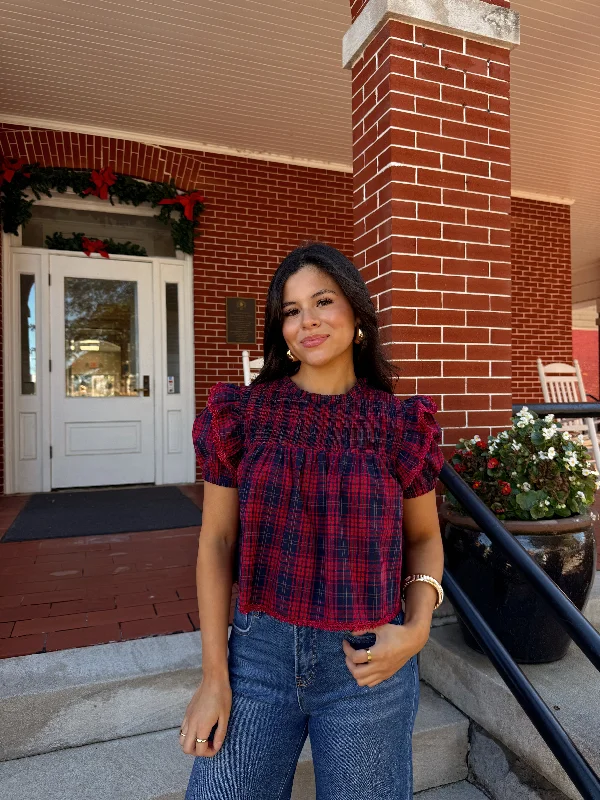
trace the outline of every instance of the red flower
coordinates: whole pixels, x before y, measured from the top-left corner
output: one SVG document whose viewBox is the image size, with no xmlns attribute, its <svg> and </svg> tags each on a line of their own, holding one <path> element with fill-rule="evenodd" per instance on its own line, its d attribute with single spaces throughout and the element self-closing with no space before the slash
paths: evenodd
<svg viewBox="0 0 600 800">
<path fill-rule="evenodd" d="M 499 464 L 499 462 L 497 458 L 493 457 L 488 460 L 487 465 L 488 469 L 492 469 L 496 468 Z"/>
<path fill-rule="evenodd" d="M 108 199 L 108 189 L 116 182 L 117 178 L 114 174 L 112 168 L 110 167 L 92 171 L 91 178 L 92 181 L 95 185 L 95 187 L 90 186 L 83 192 L 85 195 L 90 194 L 97 196 L 102 199 Z"/>
<path fill-rule="evenodd" d="M 479 489 L 481 486 L 481 481 L 477 480 L 473 482 L 472 487 L 474 489 Z"/>
<path fill-rule="evenodd" d="M 108 259 L 109 255 L 107 252 L 105 243 L 101 240 L 96 239 L 92 240 L 86 237 L 82 237 L 83 252 L 89 257 L 93 253 L 97 253 L 103 257 Z"/>
<path fill-rule="evenodd" d="M 512 490 L 510 484 L 504 484 L 501 489 L 501 494 L 504 495 L 510 495 Z"/>
<path fill-rule="evenodd" d="M 476 443 L 477 447 L 478 447 L 483 450 L 487 449 L 487 445 L 486 443 L 482 441 L 479 441 Z"/>
<path fill-rule="evenodd" d="M 166 205 L 181 204 L 185 218 L 191 221 L 193 220 L 194 208 L 196 203 L 203 203 L 205 199 L 204 195 L 197 190 L 186 195 L 179 195 L 174 198 L 165 198 L 159 201 L 159 205 Z"/>
<path fill-rule="evenodd" d="M 12 158 L 4 157 L 0 166 L 0 186 L 5 182 L 10 183 L 16 173 L 24 167 L 27 162 L 25 158 L 16 159 Z M 24 177 L 30 177 L 30 173 L 23 172 Z"/>
<path fill-rule="evenodd" d="M 465 469 L 466 468 L 462 465 L 458 463 L 457 464 L 453 464 L 454 470 L 459 473 L 464 471 Z"/>
</svg>

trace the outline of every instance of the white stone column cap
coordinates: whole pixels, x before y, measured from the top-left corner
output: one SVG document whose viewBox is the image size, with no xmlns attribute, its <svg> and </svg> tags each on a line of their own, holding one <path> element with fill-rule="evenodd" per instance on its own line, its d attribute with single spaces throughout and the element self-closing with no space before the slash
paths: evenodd
<svg viewBox="0 0 600 800">
<path fill-rule="evenodd" d="M 464 37 L 511 50 L 520 43 L 520 18 L 517 12 L 479 0 L 369 0 L 343 37 L 343 68 L 351 68 L 361 55 L 367 45 L 386 22 L 391 19 Z"/>
</svg>

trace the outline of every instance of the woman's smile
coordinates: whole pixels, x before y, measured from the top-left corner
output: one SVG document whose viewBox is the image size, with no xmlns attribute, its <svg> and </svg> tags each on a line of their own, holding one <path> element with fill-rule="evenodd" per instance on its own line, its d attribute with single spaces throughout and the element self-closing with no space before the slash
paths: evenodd
<svg viewBox="0 0 600 800">
<path fill-rule="evenodd" d="M 317 336 L 306 337 L 302 340 L 302 344 L 304 347 L 308 347 L 312 348 L 317 346 L 323 342 L 328 338 L 328 335 L 323 335 Z"/>
</svg>

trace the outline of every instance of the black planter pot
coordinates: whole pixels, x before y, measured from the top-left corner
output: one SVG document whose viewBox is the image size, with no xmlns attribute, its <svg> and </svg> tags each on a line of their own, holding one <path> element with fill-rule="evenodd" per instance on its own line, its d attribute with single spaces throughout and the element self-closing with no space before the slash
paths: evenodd
<svg viewBox="0 0 600 800">
<path fill-rule="evenodd" d="M 517 663 L 545 663 L 561 659 L 566 653 L 571 640 L 548 605 L 529 584 L 518 569 L 510 564 L 501 552 L 479 528 L 473 519 L 454 512 L 446 502 L 440 507 L 440 516 L 444 522 L 443 537 L 446 566 Z M 503 524 L 579 609 L 583 609 L 591 590 L 596 569 L 596 546 L 591 515 L 587 514 L 569 517 L 534 521 L 502 520 Z M 483 652 L 458 614 L 459 624 L 466 644 L 478 652 Z"/>
</svg>

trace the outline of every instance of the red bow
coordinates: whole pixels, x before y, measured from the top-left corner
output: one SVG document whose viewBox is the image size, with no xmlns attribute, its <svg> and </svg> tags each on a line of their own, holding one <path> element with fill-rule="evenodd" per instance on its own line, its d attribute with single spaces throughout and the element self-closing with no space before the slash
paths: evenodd
<svg viewBox="0 0 600 800">
<path fill-rule="evenodd" d="M 180 195 L 174 198 L 166 198 L 159 201 L 159 204 L 163 205 L 172 204 L 179 204 L 182 206 L 184 215 L 188 220 L 192 221 L 194 214 L 194 207 L 196 203 L 203 203 L 205 199 L 204 195 L 197 190 L 186 195 Z"/>
<path fill-rule="evenodd" d="M 108 188 L 116 182 L 117 178 L 113 172 L 111 166 L 97 170 L 92 171 L 91 178 L 92 181 L 95 185 L 95 187 L 89 187 L 83 192 L 85 195 L 90 194 L 97 196 L 104 200 L 108 199 Z"/>
<path fill-rule="evenodd" d="M 0 186 L 5 182 L 10 183 L 16 172 L 22 169 L 28 161 L 24 158 L 15 159 L 13 158 L 4 157 L 1 165 L 0 166 Z M 30 173 L 23 172 L 24 177 L 30 177 Z"/>
<path fill-rule="evenodd" d="M 105 243 L 101 240 L 96 239 L 92 240 L 84 236 L 82 239 L 83 252 L 89 257 L 93 253 L 97 253 L 105 258 L 109 258 L 109 254 L 107 252 Z"/>
</svg>

